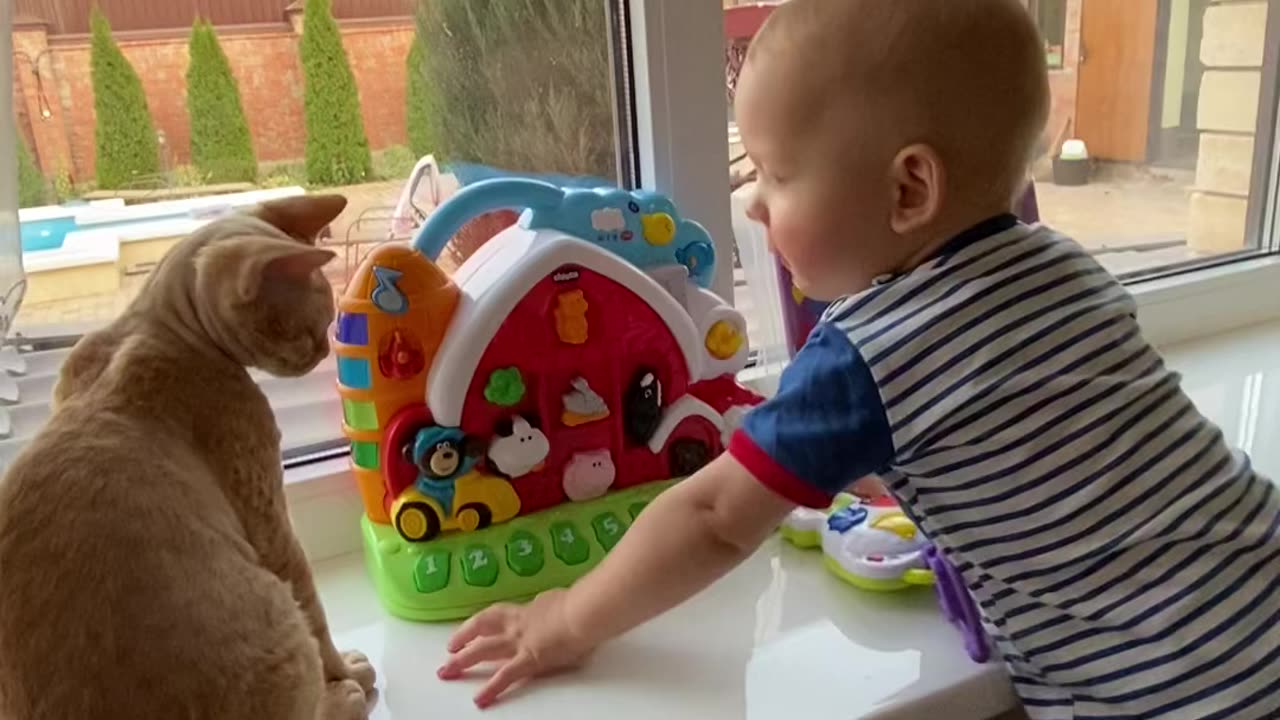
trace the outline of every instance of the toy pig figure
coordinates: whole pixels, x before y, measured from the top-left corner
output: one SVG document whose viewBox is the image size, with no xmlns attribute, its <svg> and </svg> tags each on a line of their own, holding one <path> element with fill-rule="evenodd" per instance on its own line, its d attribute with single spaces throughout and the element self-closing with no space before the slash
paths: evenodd
<svg viewBox="0 0 1280 720">
<path fill-rule="evenodd" d="M 575 454 L 565 468 L 563 479 L 563 487 L 570 500 L 577 502 L 593 499 L 603 496 L 613 484 L 616 474 L 616 468 L 607 449 L 591 451 Z"/>
</svg>

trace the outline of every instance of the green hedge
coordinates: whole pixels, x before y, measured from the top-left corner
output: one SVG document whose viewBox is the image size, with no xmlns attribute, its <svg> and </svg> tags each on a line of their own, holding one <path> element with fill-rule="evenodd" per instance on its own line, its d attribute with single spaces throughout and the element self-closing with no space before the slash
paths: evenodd
<svg viewBox="0 0 1280 720">
<path fill-rule="evenodd" d="M 418 30 L 423 58 L 421 72 L 428 89 L 410 102 L 420 105 L 429 118 L 417 132 L 424 132 L 433 146 L 429 150 L 445 161 L 474 162 L 520 172 L 548 172 L 613 178 L 616 173 L 615 137 L 606 5 L 598 0 L 418 0 Z"/>
<path fill-rule="evenodd" d="M 431 104 L 430 87 L 427 76 L 425 52 L 421 36 L 417 35 L 412 43 L 406 61 L 407 80 L 406 99 L 406 123 L 409 147 L 418 158 L 438 151 L 437 142 L 438 130 L 431 122 L 437 116 Z"/>
<path fill-rule="evenodd" d="M 253 181 L 257 178 L 257 164 L 239 90 L 228 61 L 212 25 L 198 18 L 193 25 L 189 43 L 190 60 L 186 76 L 192 162 L 204 180 L 213 183 Z"/>
<path fill-rule="evenodd" d="M 308 181 L 315 185 L 342 185 L 362 182 L 372 175 L 372 158 L 362 119 L 356 85 L 342 44 L 338 26 L 331 13 L 331 0 L 305 0 L 301 56 L 305 81 L 304 101 L 306 136 L 305 158 Z"/>
<path fill-rule="evenodd" d="M 125 186 L 136 177 L 155 174 L 159 168 L 157 136 L 139 77 L 114 40 L 106 17 L 95 7 L 91 15 L 91 64 L 96 120 L 95 136 L 97 181 L 99 187 L 110 189 Z"/>
<path fill-rule="evenodd" d="M 33 207 L 47 204 L 49 196 L 49 187 L 46 179 L 37 165 L 24 139 L 19 133 L 15 139 L 17 151 L 18 197 L 19 207 Z"/>
</svg>

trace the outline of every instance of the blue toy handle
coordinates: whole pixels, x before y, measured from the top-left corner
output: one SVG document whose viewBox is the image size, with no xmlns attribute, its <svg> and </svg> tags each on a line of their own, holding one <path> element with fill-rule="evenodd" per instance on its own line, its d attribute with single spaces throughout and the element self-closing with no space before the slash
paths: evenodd
<svg viewBox="0 0 1280 720">
<path fill-rule="evenodd" d="M 454 235 L 469 221 L 486 213 L 499 210 L 553 209 L 565 199 L 565 189 L 549 183 L 525 178 L 501 178 L 477 182 L 462 189 L 434 210 L 414 239 L 413 246 L 420 253 L 434 262 Z"/>
</svg>

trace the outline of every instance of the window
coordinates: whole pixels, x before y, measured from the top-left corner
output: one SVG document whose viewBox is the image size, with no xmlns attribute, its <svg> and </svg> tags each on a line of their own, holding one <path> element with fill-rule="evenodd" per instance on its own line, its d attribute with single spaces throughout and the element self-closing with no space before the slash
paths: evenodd
<svg viewBox="0 0 1280 720">
<path fill-rule="evenodd" d="M 257 192 L 235 202 L 337 186 L 353 200 L 326 240 L 341 256 L 329 269 L 337 290 L 371 247 L 406 237 L 459 185 L 494 172 L 553 173 L 563 181 L 585 176 L 664 191 L 711 231 L 723 259 L 714 288 L 735 300 L 750 318 L 753 345 L 769 357 L 784 357 L 786 322 L 775 309 L 799 302 L 766 255 L 745 242 L 751 227 L 725 190 L 724 157 L 734 160 L 730 185 L 748 193 L 752 171 L 734 131 L 731 96 L 736 60 L 773 3 L 689 3 L 682 0 L 512 0 L 483 23 L 457 24 L 446 14 L 465 0 L 332 0 L 332 14 L 346 51 L 373 168 L 365 178 L 312 181 L 306 174 L 300 45 L 309 21 L 299 6 L 329 3 L 212 3 L 209 18 L 237 85 L 257 168 L 251 179 L 211 184 L 211 174 L 195 168 L 184 94 L 172 89 L 187 70 L 163 65 L 146 47 L 182 50 L 191 38 L 190 5 L 148 0 L 108 6 L 112 36 L 139 76 L 155 138 L 155 170 L 131 172 L 115 189 L 96 181 L 93 98 L 87 49 L 91 0 L 16 0 L 18 25 L 0 29 L 13 51 L 15 93 L 0 93 L 5 117 L 16 121 L 27 204 L 60 207 L 22 212 L 28 292 L 10 335 L 20 334 L 27 374 L 16 377 L 16 403 L 2 409 L 12 425 L 10 440 L 0 440 L 0 463 L 40 426 L 58 364 L 78 334 L 110 320 L 135 292 L 165 244 L 137 228 L 133 212 L 179 213 L 195 223 L 233 203 L 228 192 Z M 1107 0 L 1028 0 L 1052 46 L 1061 19 L 1061 67 L 1050 74 L 1056 102 L 1035 176 L 1040 215 L 1086 244 L 1165 314 L 1157 325 L 1192 332 L 1277 313 L 1273 265 L 1244 261 L 1276 251 L 1275 172 L 1277 0 L 1249 3 L 1170 0 L 1126 4 Z M 343 447 L 332 364 L 307 379 L 263 382 L 280 414 L 290 460 Z M 112 267 L 105 290 L 88 282 L 48 283 L 63 269 L 44 245 L 60 244 L 86 264 Z M 1054 158 L 1064 141 L 1075 137 L 1089 150 L 1085 185 L 1072 185 L 1069 165 L 1055 178 Z M 444 62 L 464 63 L 472 95 L 428 70 Z M 441 57 L 413 41 L 434 32 L 456 43 L 454 57 Z M 458 264 L 478 242 L 464 236 L 443 259 Z M 483 239 L 510 217 L 471 230 Z M 79 218 L 102 231 L 76 235 Z M 535 6 L 557 14 L 553 23 L 531 12 Z M 114 254 L 97 244 L 104 235 L 114 238 Z M 125 12 L 150 3 L 151 12 Z"/>
<path fill-rule="evenodd" d="M 0 94 L 6 124 L 0 130 L 5 159 L 18 138 L 21 252 L 28 285 L 8 340 L 21 349 L 25 368 L 8 376 L 15 397 L 0 412 L 10 425 L 0 440 L 1 468 L 48 419 L 50 392 L 62 361 L 79 335 L 110 322 L 130 302 L 167 249 L 210 217 L 271 198 L 318 191 L 346 194 L 350 205 L 321 239 L 339 255 L 326 269 L 337 296 L 371 248 L 410 239 L 435 206 L 462 186 L 490 177 L 535 175 L 563 184 L 635 186 L 636 179 L 625 28 L 626 2 L 600 0 L 514 0 L 477 5 L 469 0 L 327 0 L 203 3 L 181 3 L 153 0 L 98 5 L 89 0 L 17 0 L 14 25 L 0 27 L 17 88 Z M 333 358 L 304 379 L 258 378 L 278 413 L 287 465 L 347 451 Z M 515 220 L 515 214 L 499 210 L 467 225 L 441 254 L 441 267 L 453 270 L 490 237 Z M 109 64 L 123 79 L 106 100 L 113 113 L 95 114 L 93 37 L 127 62 Z M 317 142 L 335 153 L 320 161 L 308 157 L 306 108 L 313 103 L 330 119 L 316 126 Z M 0 262 L 0 294 L 9 264 Z M 11 229 L 0 213 L 0 239 Z M 95 145 L 98 133 L 115 140 Z"/>
<path fill-rule="evenodd" d="M 1055 103 L 1047 133 L 1048 151 L 1034 169 L 1043 219 L 1078 239 L 1117 275 L 1134 280 L 1271 251 L 1273 234 L 1264 231 L 1266 211 L 1275 189 L 1270 179 L 1275 132 L 1277 55 L 1263 51 L 1280 40 L 1275 30 L 1280 1 L 1242 5 L 1193 0 L 1152 3 L 1113 3 L 1094 0 L 1066 0 L 1068 20 L 1076 22 L 1082 52 L 1071 83 L 1055 76 Z M 1090 160 L 1066 160 L 1056 157 L 1065 140 L 1082 140 Z"/>
<path fill-rule="evenodd" d="M 1232 324 L 1253 316 L 1254 306 L 1227 308 L 1223 289 L 1254 275 L 1240 262 L 1273 255 L 1280 250 L 1280 229 L 1277 225 L 1277 86 L 1280 82 L 1280 0 L 1249 3 L 1219 3 L 1208 0 L 1153 0 L 1149 2 L 1114 2 L 1110 0 L 1029 0 L 1028 6 L 1046 39 L 1053 104 L 1034 174 L 1034 195 L 1022 207 L 1090 248 L 1102 264 L 1142 294 L 1158 286 L 1147 281 L 1201 283 L 1201 305 Z M 736 188 L 733 219 L 741 262 L 734 293 L 739 305 L 753 314 L 756 347 L 774 348 L 773 359 L 786 354 L 777 350 L 803 339 L 811 312 L 751 236 L 759 230 L 742 215 L 753 176 L 729 113 L 730 186 Z M 725 8 L 726 78 L 730 97 L 746 44 L 776 3 Z M 1086 158 L 1061 157 L 1063 145 L 1072 140 L 1082 140 Z M 1185 315 L 1159 319 L 1162 331 L 1190 322 Z M 1262 303 L 1274 314 L 1274 303 Z"/>
<path fill-rule="evenodd" d="M 1067 5 L 1070 0 L 1030 0 L 1030 7 L 1044 41 L 1047 65 L 1051 68 L 1062 68 L 1064 64 L 1067 20 Z"/>
</svg>

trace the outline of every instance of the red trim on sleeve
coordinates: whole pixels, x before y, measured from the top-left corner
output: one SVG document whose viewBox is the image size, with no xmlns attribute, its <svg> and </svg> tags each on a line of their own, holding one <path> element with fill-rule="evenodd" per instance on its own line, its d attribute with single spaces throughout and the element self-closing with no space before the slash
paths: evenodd
<svg viewBox="0 0 1280 720">
<path fill-rule="evenodd" d="M 834 498 L 796 476 L 779 464 L 763 450 L 742 430 L 737 430 L 731 438 L 728 452 L 750 472 L 759 482 L 783 498 L 802 506 L 818 509 L 827 509 Z"/>
</svg>

